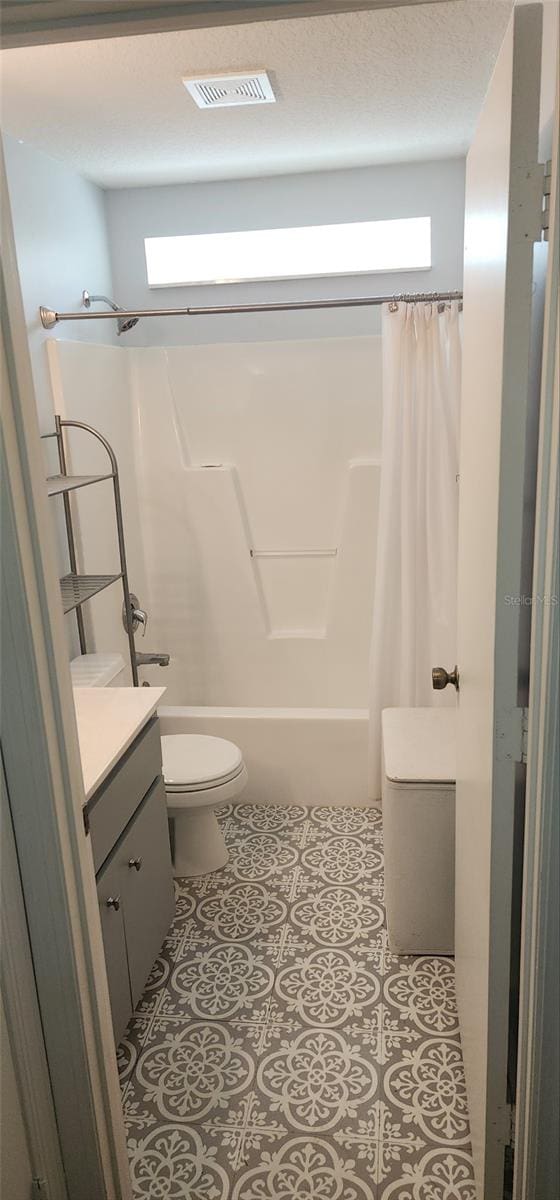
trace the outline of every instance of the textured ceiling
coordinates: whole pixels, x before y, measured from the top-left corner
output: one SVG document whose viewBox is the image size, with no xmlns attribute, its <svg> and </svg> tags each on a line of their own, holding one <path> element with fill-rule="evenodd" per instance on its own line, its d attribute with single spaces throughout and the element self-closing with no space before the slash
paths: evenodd
<svg viewBox="0 0 560 1200">
<path fill-rule="evenodd" d="M 452 0 L 448 2 L 284 21 L 6 50 L 2 54 L 2 125 L 10 134 L 39 147 L 107 188 L 253 176 L 455 156 L 466 153 L 512 5 L 510 0 Z M 260 68 L 269 70 L 278 99 L 277 105 L 199 111 L 181 84 L 182 76 Z"/>
</svg>

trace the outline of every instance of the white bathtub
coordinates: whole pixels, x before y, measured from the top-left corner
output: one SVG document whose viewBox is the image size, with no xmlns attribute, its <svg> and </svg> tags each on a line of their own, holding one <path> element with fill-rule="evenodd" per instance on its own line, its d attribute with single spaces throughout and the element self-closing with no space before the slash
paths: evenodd
<svg viewBox="0 0 560 1200">
<path fill-rule="evenodd" d="M 243 802 L 262 803 L 323 805 L 364 805 L 368 803 L 367 788 L 368 711 L 364 709 L 205 707 L 165 706 L 159 709 L 162 733 L 204 733 L 223 737 L 236 743 L 242 750 L 249 774 L 249 783 L 243 795 Z"/>
</svg>

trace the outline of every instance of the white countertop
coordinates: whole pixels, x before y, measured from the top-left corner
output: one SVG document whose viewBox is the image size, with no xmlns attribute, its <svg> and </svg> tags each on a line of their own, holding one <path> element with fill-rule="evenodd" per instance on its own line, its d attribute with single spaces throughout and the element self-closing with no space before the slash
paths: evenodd
<svg viewBox="0 0 560 1200">
<path fill-rule="evenodd" d="M 155 712 L 165 692 L 165 687 L 134 688 L 130 687 L 100 688 L 73 688 L 85 794 L 87 801 L 106 777 L 141 729 Z"/>
</svg>

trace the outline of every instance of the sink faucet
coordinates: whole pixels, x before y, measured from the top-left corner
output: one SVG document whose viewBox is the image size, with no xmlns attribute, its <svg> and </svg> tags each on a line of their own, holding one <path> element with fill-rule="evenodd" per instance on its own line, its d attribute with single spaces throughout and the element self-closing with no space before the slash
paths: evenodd
<svg viewBox="0 0 560 1200">
<path fill-rule="evenodd" d="M 157 665 L 161 667 L 167 667 L 170 661 L 170 657 L 169 653 L 156 653 L 158 652 L 146 653 L 136 652 L 135 658 L 137 666 Z"/>
</svg>

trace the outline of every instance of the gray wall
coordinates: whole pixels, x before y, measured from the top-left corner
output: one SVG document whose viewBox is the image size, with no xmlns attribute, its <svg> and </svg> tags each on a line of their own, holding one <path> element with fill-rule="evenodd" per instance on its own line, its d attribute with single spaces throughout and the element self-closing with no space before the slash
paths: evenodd
<svg viewBox="0 0 560 1200">
<path fill-rule="evenodd" d="M 425 290 L 455 290 L 462 285 L 464 198 L 464 159 L 265 178 L 107 191 L 106 200 L 114 286 L 119 303 L 133 307 L 162 307 L 320 297 L 334 293 L 347 296 Z M 432 218 L 432 270 L 425 272 L 397 273 L 327 279 L 267 282 L 224 286 L 148 289 L 143 237 L 428 215 Z M 127 335 L 127 344 L 155 345 L 328 337 L 371 333 L 380 331 L 380 311 L 370 308 L 301 313 L 215 317 L 149 319 Z"/>
<path fill-rule="evenodd" d="M 50 336 L 108 343 L 115 340 L 113 323 L 91 322 L 61 326 L 49 333 L 40 324 L 38 309 L 41 304 L 61 310 L 79 309 L 83 289 L 111 294 L 112 285 L 103 191 L 96 186 L 36 149 L 6 135 L 3 140 L 20 278 L 37 400 L 41 433 L 52 430 L 52 399 L 45 343 Z"/>
</svg>

